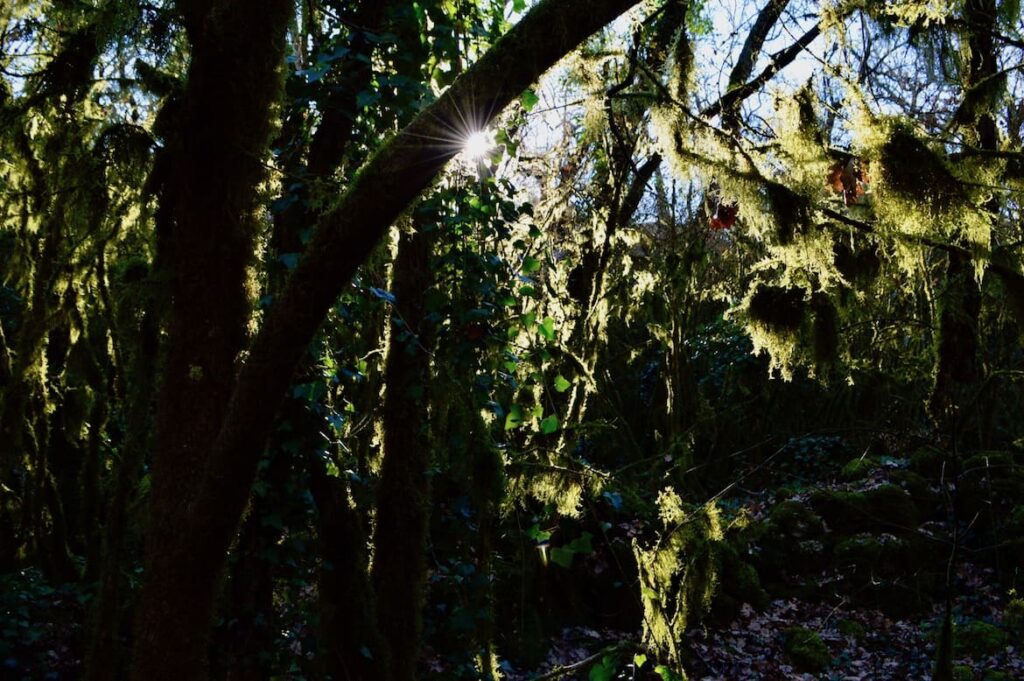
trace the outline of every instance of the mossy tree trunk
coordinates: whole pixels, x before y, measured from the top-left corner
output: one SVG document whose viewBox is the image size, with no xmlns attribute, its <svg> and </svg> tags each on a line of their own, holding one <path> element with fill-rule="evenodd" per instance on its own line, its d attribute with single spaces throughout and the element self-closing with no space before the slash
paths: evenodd
<svg viewBox="0 0 1024 681">
<path fill-rule="evenodd" d="M 430 259 L 437 226 L 415 224 L 412 230 L 401 235 L 394 265 L 393 291 L 396 311 L 390 336 L 385 367 L 385 389 L 383 419 L 383 454 L 374 537 L 373 582 L 377 598 L 379 621 L 395 681 L 409 681 L 415 677 L 419 653 L 426 570 L 426 551 L 430 505 L 429 467 L 431 463 L 431 437 L 429 423 L 430 367 L 430 336 L 426 314 L 426 293 L 432 282 Z"/>
<path fill-rule="evenodd" d="M 963 410 L 969 401 L 979 397 L 968 393 L 979 384 L 981 371 L 978 339 L 981 308 L 981 291 L 970 256 L 962 253 L 949 251 L 945 287 L 941 295 L 941 313 L 939 325 L 939 342 L 930 410 L 938 425 L 951 435 L 951 450 L 947 458 L 949 478 L 953 487 L 948 496 L 950 517 L 953 528 L 952 546 L 947 566 L 945 615 L 937 652 L 934 677 L 937 681 L 950 681 L 953 677 L 953 638 L 952 617 L 954 598 L 954 578 L 960 544 L 959 485 L 961 467 L 959 444 Z M 994 40 L 997 12 L 995 0 L 967 0 L 964 10 L 969 54 L 965 91 L 994 76 L 998 69 Z M 998 148 L 998 132 L 992 111 L 980 111 L 972 129 L 979 149 L 995 152 Z M 994 198 L 984 206 L 994 217 L 999 211 L 998 200 Z"/>
<path fill-rule="evenodd" d="M 376 625 L 376 603 L 369 577 L 366 530 L 350 500 L 347 488 L 328 476 L 323 459 L 315 453 L 309 456 L 310 488 L 318 510 L 317 531 L 320 538 L 321 561 L 318 578 L 318 607 L 320 618 L 320 652 L 325 676 L 340 681 L 378 679 L 385 681 L 390 678 L 389 660 Z"/>
<path fill-rule="evenodd" d="M 179 134 L 169 141 L 170 173 L 160 200 L 174 220 L 160 255 L 169 284 L 169 307 L 152 472 L 150 529 L 146 552 L 144 589 L 135 638 L 134 677 L 142 679 L 199 679 L 205 675 L 209 623 L 227 546 L 199 552 L 189 519 L 215 437 L 220 430 L 235 377 L 237 356 L 244 346 L 250 310 L 248 274 L 255 253 L 257 186 L 264 174 L 262 162 L 270 136 L 271 108 L 278 97 L 286 31 L 292 4 L 284 0 L 265 1 L 257 12 L 242 2 L 179 2 L 191 49 L 191 60 L 182 97 Z"/>
<path fill-rule="evenodd" d="M 124 566 L 130 559 L 134 535 L 129 510 L 136 495 L 146 456 L 150 446 L 159 335 L 158 315 L 154 299 L 143 291 L 152 286 L 147 269 L 136 268 L 115 294 L 113 303 L 115 355 L 120 359 L 118 393 L 124 406 L 125 431 L 120 463 L 116 469 L 104 524 L 99 581 L 90 614 L 91 626 L 86 658 L 85 681 L 101 681 L 114 678 L 123 678 L 126 665 L 123 650 L 130 599 L 128 594 Z"/>
</svg>

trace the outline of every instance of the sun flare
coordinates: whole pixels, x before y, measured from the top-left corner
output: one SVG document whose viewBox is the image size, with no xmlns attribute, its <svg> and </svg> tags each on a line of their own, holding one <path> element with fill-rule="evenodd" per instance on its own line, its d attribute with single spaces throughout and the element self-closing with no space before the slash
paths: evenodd
<svg viewBox="0 0 1024 681">
<path fill-rule="evenodd" d="M 470 134 L 466 139 L 463 145 L 463 153 L 467 159 L 475 161 L 480 160 L 487 156 L 493 148 L 494 144 L 492 136 L 488 131 L 477 131 Z"/>
</svg>

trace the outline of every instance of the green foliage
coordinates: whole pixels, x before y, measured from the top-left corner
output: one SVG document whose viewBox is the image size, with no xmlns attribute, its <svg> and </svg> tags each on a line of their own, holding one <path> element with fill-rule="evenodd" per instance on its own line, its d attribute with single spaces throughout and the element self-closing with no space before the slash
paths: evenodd
<svg viewBox="0 0 1024 681">
<path fill-rule="evenodd" d="M 815 674 L 822 673 L 828 666 L 832 659 L 827 647 L 818 634 L 805 628 L 796 627 L 787 629 L 783 633 L 785 651 L 796 669 L 800 671 Z"/>
<path fill-rule="evenodd" d="M 591 667 L 588 676 L 588 681 L 610 681 L 614 679 L 619 667 L 619 662 L 617 657 L 612 655 L 605 655 L 602 660 Z"/>
<path fill-rule="evenodd" d="M 13 574 L 0 576 L 0 662 L 9 678 L 32 678 L 47 675 L 55 678 L 70 673 L 73 668 L 73 660 L 53 655 L 53 651 L 75 637 L 81 635 L 83 614 L 90 595 L 75 584 L 55 586 L 48 583 L 38 570 L 30 569 Z"/>
<path fill-rule="evenodd" d="M 957 657 L 968 657 L 979 659 L 995 654 L 1003 650 L 1009 643 L 1009 635 L 1001 629 L 991 624 L 978 620 L 974 620 L 958 624 L 953 628 L 954 652 Z"/>
</svg>

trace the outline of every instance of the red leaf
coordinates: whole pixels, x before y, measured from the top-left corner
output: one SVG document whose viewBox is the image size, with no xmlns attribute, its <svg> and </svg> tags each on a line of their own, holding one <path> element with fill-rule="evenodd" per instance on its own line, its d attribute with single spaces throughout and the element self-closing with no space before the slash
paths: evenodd
<svg viewBox="0 0 1024 681">
<path fill-rule="evenodd" d="M 738 206 L 734 203 L 728 204 L 722 203 L 718 203 L 715 211 L 710 220 L 710 227 L 714 230 L 725 230 L 730 228 L 735 224 L 738 214 Z"/>
</svg>

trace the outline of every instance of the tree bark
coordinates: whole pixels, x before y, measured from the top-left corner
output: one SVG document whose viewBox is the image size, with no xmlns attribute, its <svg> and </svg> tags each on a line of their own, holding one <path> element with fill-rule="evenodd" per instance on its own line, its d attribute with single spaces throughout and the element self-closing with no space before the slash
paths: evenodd
<svg viewBox="0 0 1024 681">
<path fill-rule="evenodd" d="M 162 245 L 170 296 L 165 359 L 162 371 L 152 474 L 150 531 L 146 552 L 144 589 L 137 627 L 133 674 L 138 679 L 199 679 L 205 675 L 209 623 L 227 542 L 213 555 L 197 555 L 192 549 L 194 538 L 188 520 L 213 442 L 219 432 L 235 377 L 237 356 L 244 346 L 250 307 L 246 273 L 255 253 L 257 186 L 264 174 L 262 162 L 271 132 L 271 107 L 277 98 L 291 1 L 268 0 L 256 11 L 247 3 L 229 0 L 179 2 L 192 50 L 177 136 L 168 141 L 171 173 L 160 200 L 171 212 L 173 225 Z M 263 444 L 261 440 L 252 453 L 257 459 Z"/>
<path fill-rule="evenodd" d="M 419 651 L 426 572 L 426 548 L 430 510 L 430 487 L 427 473 L 431 460 L 431 441 L 429 423 L 430 366 L 429 335 L 426 329 L 426 293 L 431 283 L 430 256 L 435 233 L 415 228 L 401 235 L 394 270 L 395 316 L 390 336 L 385 371 L 383 460 L 378 492 L 373 579 L 378 605 L 378 618 L 395 681 L 410 681 L 415 677 Z"/>
<path fill-rule="evenodd" d="M 976 384 L 980 377 L 978 331 L 981 308 L 981 290 L 974 272 L 973 262 L 970 254 L 950 251 L 941 303 L 934 385 L 929 406 L 933 417 L 947 431 L 951 429 L 959 407 L 968 398 L 963 392 L 970 386 Z M 965 91 L 994 75 L 998 68 L 994 43 L 996 8 L 994 0 L 968 0 L 965 10 L 965 17 L 971 30 L 968 40 L 970 51 Z M 998 150 L 998 134 L 994 118 L 990 112 L 983 112 L 975 123 L 973 130 L 981 150 L 992 151 Z M 994 215 L 998 212 L 998 199 L 992 199 L 984 208 Z"/>
</svg>

